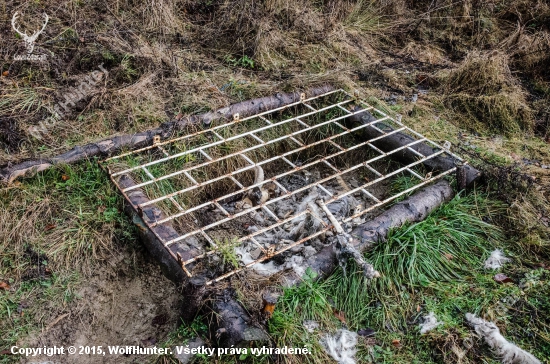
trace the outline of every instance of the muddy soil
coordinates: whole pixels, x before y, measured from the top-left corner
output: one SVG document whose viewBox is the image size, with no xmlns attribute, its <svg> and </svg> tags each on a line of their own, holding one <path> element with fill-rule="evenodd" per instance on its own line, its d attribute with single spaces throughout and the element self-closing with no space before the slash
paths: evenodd
<svg viewBox="0 0 550 364">
<path fill-rule="evenodd" d="M 79 289 L 76 296 L 81 297 L 73 301 L 66 309 L 56 313 L 42 332 L 27 340 L 23 345 L 30 347 L 76 346 L 77 350 L 81 346 L 102 345 L 105 351 L 109 345 L 137 345 L 143 347 L 157 346 L 180 324 L 179 315 L 183 302 L 176 285 L 164 277 L 159 269 L 144 250 L 124 252 L 112 255 Z M 104 356 L 87 355 L 55 356 L 55 363 L 142 363 L 150 359 L 144 356 L 128 355 L 112 355 L 108 353 Z M 23 363 L 47 361 L 53 359 L 47 357 L 36 357 Z"/>
</svg>

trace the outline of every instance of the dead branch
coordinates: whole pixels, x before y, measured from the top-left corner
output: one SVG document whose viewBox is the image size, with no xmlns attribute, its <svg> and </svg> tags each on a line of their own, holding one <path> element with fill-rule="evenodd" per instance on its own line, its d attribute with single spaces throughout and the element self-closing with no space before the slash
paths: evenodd
<svg viewBox="0 0 550 364">
<path fill-rule="evenodd" d="M 418 222 L 424 220 L 431 212 L 444 203 L 448 201 L 454 196 L 454 192 L 449 182 L 445 180 L 440 181 L 421 190 L 403 201 L 396 204 L 374 219 L 356 227 L 352 232 L 353 239 L 352 244 L 361 252 L 372 247 L 373 245 L 385 240 L 390 230 L 408 223 Z"/>
<path fill-rule="evenodd" d="M 241 102 L 207 113 L 185 117 L 179 120 L 168 121 L 155 128 L 140 133 L 117 136 L 82 146 L 78 146 L 58 156 L 26 161 L 13 165 L 8 165 L 0 169 L 0 181 L 9 184 L 21 177 L 29 177 L 39 172 L 58 164 L 72 164 L 87 159 L 98 156 L 106 157 L 122 150 L 131 150 L 145 147 L 153 144 L 153 137 L 159 136 L 163 139 L 171 138 L 178 132 L 184 130 L 190 125 L 200 124 L 207 126 L 217 120 L 232 120 L 234 114 L 244 117 L 257 114 L 268 110 L 278 108 L 299 101 L 301 92 L 281 93 L 270 96 Z M 312 97 L 326 93 L 334 89 L 329 85 L 312 89 L 305 91 L 306 97 Z"/>
<path fill-rule="evenodd" d="M 269 342 L 270 338 L 263 328 L 258 324 L 254 324 L 251 316 L 234 297 L 234 292 L 230 289 L 225 289 L 222 293 L 214 296 L 208 309 L 215 317 L 210 327 L 210 332 L 211 340 L 218 343 L 219 347 L 235 347 L 249 346 L 253 342 Z"/>
</svg>

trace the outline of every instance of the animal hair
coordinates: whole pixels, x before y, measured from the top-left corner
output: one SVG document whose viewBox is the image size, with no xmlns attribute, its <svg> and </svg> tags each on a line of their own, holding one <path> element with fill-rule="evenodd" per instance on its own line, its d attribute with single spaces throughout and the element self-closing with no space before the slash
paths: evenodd
<svg viewBox="0 0 550 364">
<path fill-rule="evenodd" d="M 500 268 L 503 264 L 508 262 L 512 260 L 511 259 L 506 257 L 503 252 L 499 249 L 495 249 L 490 255 L 488 259 L 486 260 L 484 265 L 485 269 L 496 269 Z"/>
<path fill-rule="evenodd" d="M 424 334 L 432 330 L 443 323 L 444 322 L 437 321 L 437 319 L 434 312 L 430 312 L 428 315 L 424 316 L 424 321 L 420 326 L 420 334 Z"/>
<path fill-rule="evenodd" d="M 541 362 L 531 354 L 512 343 L 502 336 L 498 327 L 493 323 L 482 319 L 470 313 L 466 313 L 466 319 L 468 324 L 472 326 L 476 332 L 478 334 L 483 337 L 486 342 L 500 359 L 503 364 L 541 364 Z"/>
<path fill-rule="evenodd" d="M 352 332 L 344 329 L 341 329 L 333 335 L 327 335 L 321 340 L 321 344 L 329 355 L 340 364 L 355 364 L 355 360 L 354 357 L 357 351 L 356 347 L 357 343 L 357 333 Z"/>
</svg>

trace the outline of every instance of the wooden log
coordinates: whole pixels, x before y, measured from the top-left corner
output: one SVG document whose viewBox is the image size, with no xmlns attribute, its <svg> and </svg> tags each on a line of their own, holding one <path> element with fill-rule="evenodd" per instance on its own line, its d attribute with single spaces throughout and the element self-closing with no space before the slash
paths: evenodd
<svg viewBox="0 0 550 364">
<path fill-rule="evenodd" d="M 178 255 L 184 260 L 190 259 L 196 255 L 201 254 L 194 247 L 184 242 L 179 242 L 167 248 L 155 233 L 166 241 L 179 237 L 178 233 L 169 222 L 158 225 L 151 229 L 146 225 L 145 221 L 155 221 L 166 217 L 163 211 L 154 205 L 149 205 L 139 211 L 133 207 L 150 201 L 144 191 L 138 188 L 130 191 L 126 193 L 126 197 L 131 204 L 125 204 L 125 209 L 137 227 L 142 241 L 149 252 L 158 262 L 165 276 L 176 283 L 186 283 L 187 276 L 178 262 Z M 133 179 L 127 175 L 122 175 L 118 182 L 121 188 L 125 189 L 135 185 Z"/>
<path fill-rule="evenodd" d="M 185 117 L 179 120 L 174 120 L 163 123 L 159 127 L 135 134 L 129 134 L 118 136 L 76 147 L 64 153 L 54 157 L 25 161 L 17 164 L 4 166 L 0 171 L 0 181 L 6 184 L 12 183 L 18 178 L 32 176 L 38 172 L 43 171 L 57 164 L 71 164 L 97 156 L 106 157 L 122 150 L 131 150 L 145 147 L 153 144 L 153 138 L 160 135 L 161 139 L 171 138 L 178 132 L 186 129 L 189 125 L 200 124 L 207 126 L 217 120 L 232 120 L 234 114 L 238 113 L 242 117 L 250 116 L 265 111 L 281 107 L 299 101 L 301 95 L 300 91 L 291 93 L 280 93 L 270 96 L 241 102 L 207 113 Z M 333 86 L 322 86 L 305 91 L 306 97 L 314 97 L 333 90 Z"/>
<path fill-rule="evenodd" d="M 208 290 L 206 285 L 207 279 L 204 277 L 193 277 L 188 280 L 188 282 L 183 288 L 184 301 L 185 303 L 182 312 L 181 318 L 186 322 L 192 322 L 202 307 L 204 300 L 208 293 Z"/>
<path fill-rule="evenodd" d="M 396 228 L 402 226 L 407 223 L 412 223 L 424 220 L 431 212 L 444 203 L 448 201 L 454 196 L 454 192 L 449 182 L 445 180 L 441 181 L 423 188 L 408 198 L 396 204 L 385 211 L 372 220 L 358 226 L 350 234 L 352 238 L 350 244 L 360 253 L 385 240 L 390 229 Z M 318 274 L 319 277 L 326 277 L 337 267 L 338 263 L 337 259 L 338 255 L 334 246 L 327 246 L 317 253 L 308 258 L 305 265 Z M 286 277 L 287 281 L 293 283 L 299 281 L 292 272 Z"/>
<path fill-rule="evenodd" d="M 372 220 L 358 226 L 353 230 L 351 234 L 353 238 L 352 243 L 356 249 L 362 252 L 372 247 L 373 245 L 385 240 L 390 229 L 402 226 L 408 223 L 420 222 L 426 218 L 433 210 L 452 199 L 454 192 L 450 184 L 447 180 L 442 180 L 438 182 L 422 189 L 405 200 L 396 204 Z"/>
<path fill-rule="evenodd" d="M 235 298 L 234 293 L 231 289 L 225 289 L 222 293 L 212 298 L 209 309 L 212 317 L 210 328 L 210 339 L 221 347 L 229 348 L 233 346 L 237 347 L 250 346 L 251 343 L 258 342 L 268 342 L 270 339 L 264 328 L 260 325 L 253 322 L 251 316 Z"/>
<path fill-rule="evenodd" d="M 469 187 L 480 178 L 481 172 L 473 167 L 462 163 L 454 158 L 441 155 L 427 160 L 422 164 L 432 171 L 445 171 L 457 167 L 457 174 L 460 190 Z M 416 140 L 405 133 L 398 132 L 375 141 L 372 144 L 383 151 L 388 152 L 409 144 Z M 368 110 L 363 112 L 349 117 L 347 121 L 352 124 L 366 124 L 377 120 Z M 414 153 L 407 149 L 392 154 L 393 158 L 403 162 L 410 163 L 416 161 L 419 157 Z M 414 150 L 425 156 L 429 156 L 439 151 L 433 148 L 426 143 L 418 143 L 410 147 Z M 362 129 L 363 136 L 365 140 L 376 138 L 383 134 L 371 126 Z M 394 130 L 389 126 L 384 124 L 383 129 L 376 125 L 385 132 L 390 132 Z"/>
</svg>

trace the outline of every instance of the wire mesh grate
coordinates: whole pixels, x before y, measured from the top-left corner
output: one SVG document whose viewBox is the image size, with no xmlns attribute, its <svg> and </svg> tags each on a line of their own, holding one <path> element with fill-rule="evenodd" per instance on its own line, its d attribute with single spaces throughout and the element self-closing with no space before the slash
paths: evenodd
<svg viewBox="0 0 550 364">
<path fill-rule="evenodd" d="M 189 277 L 199 274 L 206 275 L 210 284 L 293 250 L 298 246 L 325 239 L 334 233 L 335 225 L 342 225 L 347 229 L 362 222 L 373 211 L 455 171 L 456 167 L 433 174 L 425 169 L 424 162 L 442 155 L 463 162 L 459 157 L 379 110 L 340 89 L 312 98 L 302 97 L 299 102 L 244 118 L 234 115 L 233 121 L 190 131 L 186 135 L 106 159 L 100 163 L 124 196 L 135 190 L 143 191 L 149 200 L 133 207 L 138 210 L 156 205 L 162 213 L 144 220 L 150 230 L 170 222 L 178 233 L 168 239 L 155 233 Z M 380 142 L 392 135 L 405 135 L 410 138 L 407 144 L 389 150 L 380 147 Z M 422 143 L 429 145 L 435 151 L 429 155 L 421 154 L 415 146 Z M 350 123 L 351 116 L 364 115 L 367 110 L 371 118 L 361 123 Z M 399 158 L 405 151 L 417 157 L 409 162 L 399 162 Z M 183 260 L 180 252 L 190 247 L 196 253 Z M 136 182 L 126 187 L 119 182 L 124 175 Z M 365 137 L 364 132 L 369 127 L 378 133 L 377 137 Z M 238 252 L 247 251 L 246 258 Z"/>
</svg>

